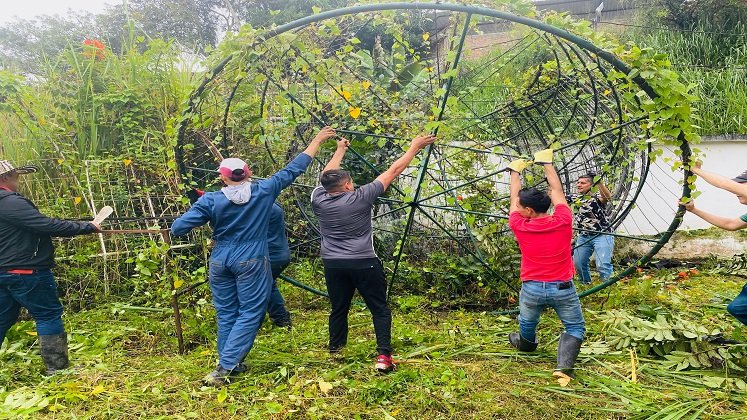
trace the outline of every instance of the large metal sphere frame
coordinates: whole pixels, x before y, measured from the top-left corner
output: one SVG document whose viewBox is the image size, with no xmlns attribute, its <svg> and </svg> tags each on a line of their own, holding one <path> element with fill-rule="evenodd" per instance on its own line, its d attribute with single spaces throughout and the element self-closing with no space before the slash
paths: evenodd
<svg viewBox="0 0 747 420">
<path fill-rule="evenodd" d="M 404 10 L 427 10 L 465 13 L 467 21 L 474 15 L 496 18 L 523 25 L 548 33 L 565 40 L 591 53 L 626 75 L 630 73 L 630 68 L 615 55 L 598 47 L 589 41 L 564 30 L 534 19 L 486 8 L 458 4 L 438 3 L 419 3 L 400 2 L 394 3 L 361 5 L 323 12 L 287 23 L 265 33 L 254 45 L 260 45 L 279 35 L 310 24 L 338 17 L 368 12 Z M 192 94 L 179 125 L 176 155 L 180 171 L 185 178 L 190 177 L 184 158 L 184 143 L 191 113 L 195 111 L 208 84 L 219 75 L 234 56 L 230 54 L 215 67 Z M 605 282 L 579 293 L 581 297 L 597 292 L 632 274 L 637 268 L 648 263 L 669 240 L 680 224 L 684 213 L 684 207 L 679 205 L 674 218 L 664 232 L 654 241 L 654 245 L 647 253 Z M 404 243 L 412 226 L 416 210 L 421 210 L 421 186 L 425 178 L 428 163 L 432 155 L 433 147 L 429 146 L 425 150 L 419 166 L 413 200 L 405 204 L 409 207 L 402 239 Z M 441 100 L 437 121 L 442 119 L 453 80 L 453 76 L 444 83 L 445 92 Z M 679 140 L 680 158 L 687 163 L 691 154 L 689 145 L 681 133 Z M 658 98 L 656 93 L 641 77 L 634 77 L 633 81 L 652 99 Z M 454 66 L 458 64 L 469 27 L 465 22 L 458 45 Z M 396 278 L 403 247 L 401 245 L 394 261 L 394 267 L 390 283 L 390 292 Z M 690 190 L 688 182 L 683 182 L 681 197 L 690 197 Z M 648 162 L 646 162 L 639 185 L 643 185 L 648 174 Z M 318 294 L 324 293 L 289 279 L 295 284 Z M 231 97 L 224 117 L 224 128 L 230 105 Z M 315 123 L 321 126 L 325 122 L 315 118 Z M 632 202 L 620 217 L 623 217 L 633 204 Z M 683 178 L 685 179 L 692 174 L 686 170 Z M 642 187 L 639 187 L 634 196 L 634 202 Z M 253 60 L 262 60 L 260 55 Z M 438 224 L 437 220 L 430 218 L 434 223 Z M 485 261 L 480 261 L 489 269 Z M 442 228 L 449 235 L 448 229 Z M 427 218 L 429 213 L 423 212 Z M 479 255 L 472 255 L 479 259 Z"/>
</svg>

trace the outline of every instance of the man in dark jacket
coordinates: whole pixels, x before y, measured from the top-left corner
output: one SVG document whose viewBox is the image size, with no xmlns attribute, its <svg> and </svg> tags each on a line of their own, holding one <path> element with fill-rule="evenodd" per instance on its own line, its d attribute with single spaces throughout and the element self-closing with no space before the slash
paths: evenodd
<svg viewBox="0 0 747 420">
<path fill-rule="evenodd" d="M 35 172 L 37 168 L 27 167 L 14 168 L 8 161 L 0 160 L 0 344 L 4 340 L 6 332 L 17 320 L 21 306 L 25 307 L 35 320 L 43 360 L 49 375 L 68 366 L 67 337 L 61 317 L 63 308 L 58 297 L 56 285 L 51 270 L 54 264 L 54 248 L 50 237 L 68 237 L 97 232 L 100 228 L 92 223 L 67 221 L 47 217 L 40 213 L 33 203 L 18 193 L 19 175 Z"/>
</svg>

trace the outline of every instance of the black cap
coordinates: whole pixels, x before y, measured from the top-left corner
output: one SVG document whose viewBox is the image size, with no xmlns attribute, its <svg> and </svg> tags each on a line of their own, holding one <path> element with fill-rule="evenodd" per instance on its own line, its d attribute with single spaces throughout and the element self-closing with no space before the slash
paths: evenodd
<svg viewBox="0 0 747 420">
<path fill-rule="evenodd" d="M 747 183 L 747 171 L 746 171 L 734 178 L 732 179 L 735 181 L 741 183 Z"/>
</svg>

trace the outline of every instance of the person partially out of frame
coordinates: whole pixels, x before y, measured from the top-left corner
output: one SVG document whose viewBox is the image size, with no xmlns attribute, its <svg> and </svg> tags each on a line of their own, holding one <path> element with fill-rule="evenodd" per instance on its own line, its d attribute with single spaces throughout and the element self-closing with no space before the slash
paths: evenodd
<svg viewBox="0 0 747 420">
<path fill-rule="evenodd" d="M 612 257 L 614 246 L 614 237 L 606 233 L 611 233 L 612 229 L 607 217 L 607 204 L 611 200 L 612 194 L 600 177 L 596 183 L 599 191 L 593 192 L 596 175 L 592 173 L 581 175 L 577 180 L 576 185 L 577 193 L 567 195 L 566 199 L 574 211 L 574 224 L 577 230 L 576 246 L 573 255 L 573 259 L 576 271 L 581 283 L 590 284 L 592 280 L 589 265 L 591 257 L 594 253 L 596 266 L 601 281 L 605 282 L 609 280 L 613 273 Z"/>
<path fill-rule="evenodd" d="M 372 182 L 355 189 L 351 174 L 341 169 L 341 162 L 350 144 L 346 139 L 339 140 L 336 151 L 324 169 L 320 179 L 321 186 L 313 190 L 311 197 L 313 211 L 318 218 L 321 234 L 321 251 L 327 288 L 332 308 L 329 318 L 329 353 L 337 353 L 346 345 L 348 337 L 348 315 L 354 293 L 358 290 L 372 315 L 378 355 L 375 362 L 375 369 L 382 373 L 390 372 L 396 367 L 392 357 L 391 335 L 392 315 L 386 299 L 387 285 L 383 266 L 374 250 L 372 231 L 372 209 L 375 201 L 407 167 L 420 150 L 434 142 L 437 137 L 430 135 L 422 135 L 413 139 L 405 154 L 396 161 Z"/>
<path fill-rule="evenodd" d="M 286 306 L 282 295 L 277 285 L 277 280 L 285 269 L 289 265 L 291 257 L 286 228 L 283 208 L 276 201 L 272 206 L 269 220 L 268 243 L 269 258 L 271 266 L 271 272 L 273 280 L 272 288 L 267 310 L 270 320 L 275 326 L 289 328 L 292 326 L 291 315 Z"/>
<path fill-rule="evenodd" d="M 747 171 L 731 179 L 702 169 L 700 161 L 690 168 L 693 173 L 711 185 L 716 187 L 733 193 L 741 204 L 747 205 Z M 747 213 L 739 217 L 726 217 L 713 214 L 696 207 L 694 200 L 681 200 L 686 210 L 713 225 L 729 231 L 734 231 L 747 228 Z M 745 284 L 740 292 L 727 307 L 727 311 L 743 324 L 747 326 L 747 284 Z"/>
<path fill-rule="evenodd" d="M 519 300 L 519 331 L 509 334 L 509 344 L 521 351 L 531 352 L 537 349 L 536 330 L 542 311 L 552 307 L 566 328 L 559 338 L 557 354 L 557 367 L 553 373 L 564 386 L 574 378 L 574 367 L 585 333 L 585 323 L 579 298 L 573 283 L 574 269 L 571 252 L 572 228 L 573 216 L 569 207 L 558 175 L 552 163 L 553 151 L 548 149 L 535 153 L 533 162 L 543 166 L 549 189 L 547 193 L 539 190 L 522 188 L 521 173 L 532 163 L 521 159 L 510 162 L 510 205 L 509 226 L 516 238 L 521 252 L 520 278 L 522 282 Z M 554 205 L 554 213 L 549 213 L 550 205 Z"/>
<path fill-rule="evenodd" d="M 267 240 L 272 208 L 278 195 L 306 170 L 322 143 L 336 135 L 332 127 L 325 127 L 315 136 L 306 149 L 281 170 L 265 180 L 251 182 L 248 165 L 239 158 L 229 158 L 222 161 L 218 170 L 222 181 L 226 186 L 219 191 L 204 193 L 185 214 L 174 221 L 170 231 L 176 236 L 185 235 L 195 228 L 209 223 L 213 231 L 214 246 L 209 259 L 209 281 L 218 322 L 218 366 L 202 380 L 209 386 L 222 386 L 229 382 L 232 375 L 246 370 L 243 361 L 252 347 L 267 310 L 273 283 Z"/>
</svg>

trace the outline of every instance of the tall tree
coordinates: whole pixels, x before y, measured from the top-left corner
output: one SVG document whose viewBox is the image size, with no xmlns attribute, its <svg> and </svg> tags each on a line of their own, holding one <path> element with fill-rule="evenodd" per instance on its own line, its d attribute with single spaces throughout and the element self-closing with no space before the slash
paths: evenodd
<svg viewBox="0 0 747 420">
<path fill-rule="evenodd" d="M 218 20 L 219 16 L 218 9 L 224 5 L 224 0 L 129 0 L 122 6 L 129 17 L 139 24 L 141 29 L 150 36 L 176 40 L 187 47 L 200 50 L 207 46 L 214 46 L 218 38 Z M 107 12 L 112 13 L 113 9 Z"/>
<path fill-rule="evenodd" d="M 323 10 L 328 10 L 345 6 L 349 3 L 355 3 L 345 0 L 225 0 L 229 5 L 228 7 L 234 10 L 241 22 L 250 24 L 254 27 L 268 27 L 285 23 L 309 15 L 313 13 L 313 7 L 318 7 Z"/>
</svg>

